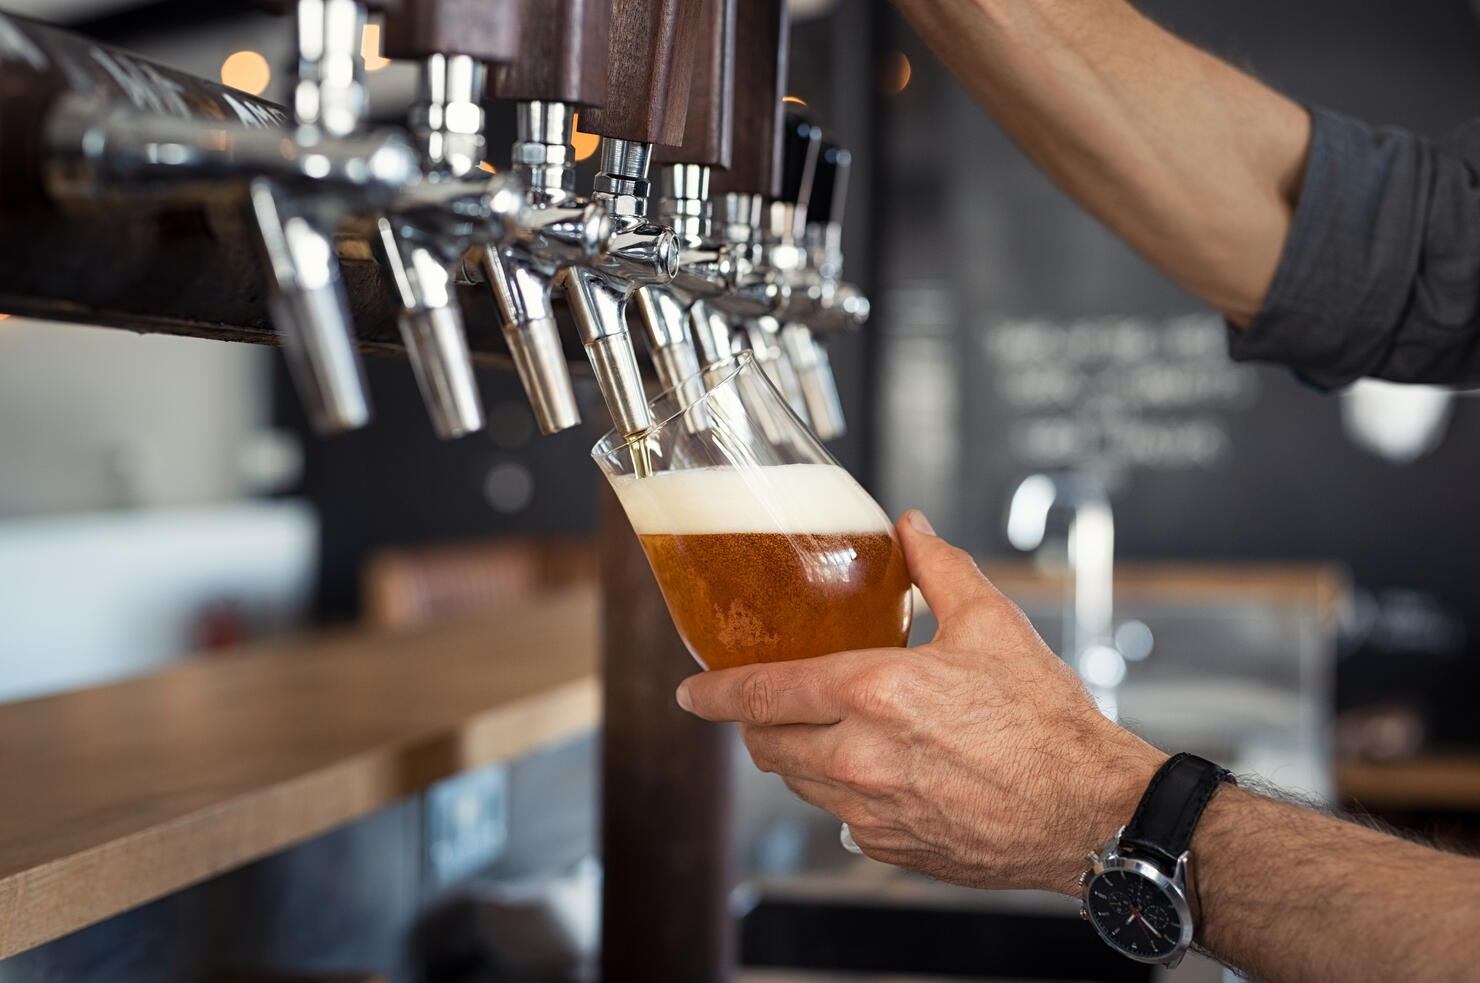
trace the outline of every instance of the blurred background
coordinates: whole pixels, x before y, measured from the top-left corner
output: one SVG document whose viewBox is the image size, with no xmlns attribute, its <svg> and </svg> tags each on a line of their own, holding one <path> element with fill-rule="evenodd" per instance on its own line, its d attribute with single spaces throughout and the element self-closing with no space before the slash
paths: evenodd
<svg viewBox="0 0 1480 983">
<path fill-rule="evenodd" d="M 1050 643 L 1069 647 L 1059 558 L 1050 536 L 1035 574 L 1007 536 L 1009 506 L 1023 479 L 1038 473 L 1083 475 L 1113 512 L 1115 558 L 1134 578 L 1115 616 L 1121 662 L 1109 669 L 1127 717 L 1188 743 L 1187 721 L 1156 719 L 1156 705 L 1174 697 L 1195 716 L 1227 714 L 1205 746 L 1315 795 L 1334 799 L 1337 755 L 1388 760 L 1461 753 L 1480 745 L 1480 559 L 1480 523 L 1473 518 L 1480 416 L 1465 394 L 1363 383 L 1342 394 L 1318 394 L 1283 369 L 1230 363 L 1220 318 L 1151 269 L 1044 179 L 938 65 L 889 4 L 871 0 L 795 1 L 789 91 L 855 151 L 845 246 L 849 275 L 875 302 L 867 328 L 829 343 L 851 430 L 831 448 L 894 515 L 913 506 L 1010 582 Z M 596 530 L 597 472 L 586 457 L 596 428 L 540 438 L 513 375 L 483 374 L 488 431 L 448 444 L 435 439 L 406 365 L 371 359 L 366 366 L 378 413 L 369 428 L 325 441 L 310 434 L 275 350 L 10 319 L 0 320 L 0 702 L 113 680 L 201 652 L 318 624 L 398 618 L 397 575 L 431 568 L 447 548 L 505 555 L 514 536 L 571 550 L 559 577 L 590 576 L 582 551 Z M 1142 1 L 1146 12 L 1300 100 L 1439 138 L 1474 116 L 1480 87 L 1480 13 L 1466 0 Z M 289 34 L 245 1 L 0 0 L 5 12 L 44 19 L 280 101 Z M 782 926 L 831 916 L 786 908 L 827 827 L 744 767 L 740 856 L 763 897 L 745 934 L 748 958 L 758 967 L 807 960 Z M 587 741 L 517 771 L 510 825 L 560 806 L 586 818 L 539 856 L 577 880 L 595 841 L 584 789 L 594 753 Z M 0 980 L 136 978 L 67 953 L 61 942 L 0 964 Z M 410 67 L 380 60 L 373 30 L 365 39 L 376 116 L 399 121 L 414 84 Z M 179 926 L 157 914 L 94 932 L 89 951 L 135 937 L 139 979 Z M 1474 812 L 1440 797 L 1391 810 L 1404 825 L 1463 839 L 1474 832 Z M 516 851 L 487 866 L 491 877 L 524 875 L 541 864 Z M 511 575 L 501 591 L 537 588 L 546 572 Z M 585 393 L 588 419 L 603 417 L 594 392 Z"/>
</svg>

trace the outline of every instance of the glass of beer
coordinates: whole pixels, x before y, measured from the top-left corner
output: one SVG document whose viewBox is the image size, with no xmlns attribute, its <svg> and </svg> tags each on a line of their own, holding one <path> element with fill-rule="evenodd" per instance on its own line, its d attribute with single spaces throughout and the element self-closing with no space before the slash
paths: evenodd
<svg viewBox="0 0 1480 983">
<path fill-rule="evenodd" d="M 643 547 L 679 633 L 694 658 L 706 669 L 811 657 L 846 650 L 905 645 L 912 617 L 911 580 L 891 521 L 861 486 L 833 459 L 746 352 L 729 364 L 710 369 L 652 400 L 653 428 L 632 441 L 611 432 L 593 448 L 593 456 L 611 483 Z"/>
</svg>

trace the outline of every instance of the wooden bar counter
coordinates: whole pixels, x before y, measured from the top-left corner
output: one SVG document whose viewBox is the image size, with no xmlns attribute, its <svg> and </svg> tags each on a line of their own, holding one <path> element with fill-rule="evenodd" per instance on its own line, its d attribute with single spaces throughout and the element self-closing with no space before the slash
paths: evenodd
<svg viewBox="0 0 1480 983">
<path fill-rule="evenodd" d="M 0 706 L 0 959 L 17 953 L 295 844 L 374 811 L 457 772 L 520 755 L 589 732 L 599 724 L 598 599 L 595 586 L 545 596 L 426 629 L 397 632 L 344 631 L 199 657 L 142 678 L 67 694 Z"/>
</svg>

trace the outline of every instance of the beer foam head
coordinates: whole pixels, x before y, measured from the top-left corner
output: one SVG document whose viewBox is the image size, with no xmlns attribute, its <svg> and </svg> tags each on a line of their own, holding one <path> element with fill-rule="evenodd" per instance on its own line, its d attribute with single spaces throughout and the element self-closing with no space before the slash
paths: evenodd
<svg viewBox="0 0 1480 983">
<path fill-rule="evenodd" d="M 660 472 L 650 477 L 618 476 L 612 484 L 636 533 L 640 535 L 682 535 L 740 533 L 822 534 L 885 531 L 892 526 L 878 505 L 841 466 L 827 464 L 789 464 L 746 469 L 709 468 Z"/>
</svg>

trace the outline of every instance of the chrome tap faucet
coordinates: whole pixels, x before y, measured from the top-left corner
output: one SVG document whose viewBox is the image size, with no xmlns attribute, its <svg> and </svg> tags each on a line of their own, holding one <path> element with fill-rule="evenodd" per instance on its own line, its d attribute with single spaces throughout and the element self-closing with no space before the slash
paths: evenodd
<svg viewBox="0 0 1480 983">
<path fill-rule="evenodd" d="M 733 288 L 735 265 L 728 248 L 713 237 L 712 204 L 709 199 L 710 166 L 697 164 L 672 164 L 662 167 L 658 217 L 675 231 L 679 248 L 676 276 L 666 285 L 645 285 L 636 292 L 638 309 L 647 332 L 650 353 L 661 384 L 671 389 L 717 360 L 707 355 L 702 361 L 691 330 L 691 320 L 697 302 L 704 298 L 714 297 Z M 701 310 L 699 317 L 709 316 Z"/>
<path fill-rule="evenodd" d="M 150 108 L 97 106 L 78 96 L 64 96 L 50 108 L 45 129 L 47 190 L 59 204 L 86 209 L 105 202 L 146 200 L 197 203 L 221 202 L 224 193 L 245 189 L 246 215 L 263 258 L 269 312 L 280 336 L 293 380 L 315 429 L 330 434 L 366 424 L 370 410 L 333 236 L 347 217 L 377 212 L 421 179 L 418 155 L 401 132 L 366 133 L 359 128 L 366 102 L 357 57 L 367 6 L 354 0 L 278 0 L 296 14 L 297 77 L 293 90 L 291 119 L 270 104 L 223 95 L 238 117 L 234 120 L 191 120 Z"/>
<path fill-rule="evenodd" d="M 276 0 L 275 5 L 296 12 L 297 66 L 290 117 L 269 103 L 228 92 L 221 97 L 236 119 L 189 119 L 150 109 L 90 104 L 79 97 L 65 96 L 51 107 L 46 123 L 48 193 L 60 204 L 82 208 L 133 199 L 216 205 L 243 189 L 247 216 L 263 255 L 269 308 L 297 387 L 316 430 L 334 432 L 361 426 L 370 415 L 334 238 L 341 230 L 364 233 L 379 250 L 400 307 L 401 333 L 439 433 L 449 437 L 476 428 L 482 420 L 451 274 L 459 255 L 472 244 L 498 245 L 524 234 L 524 201 L 511 176 L 472 179 L 481 156 L 481 65 L 469 56 L 433 52 L 424 59 L 421 95 L 412 116 L 415 144 L 402 129 L 364 131 L 365 90 L 359 75 L 361 31 L 369 4 L 348 0 Z M 439 47 L 421 38 L 422 51 Z"/>
<path fill-rule="evenodd" d="M 311 144 L 317 131 L 332 136 L 346 136 L 358 130 L 368 105 L 368 98 L 360 67 L 360 45 L 367 17 L 367 4 L 361 0 L 296 0 L 296 76 L 291 105 L 296 123 L 307 130 L 298 137 L 304 144 Z"/>
<path fill-rule="evenodd" d="M 782 177 L 779 194 L 772 200 L 763 203 L 760 225 L 753 230 L 755 264 L 786 286 L 786 301 L 781 310 L 789 310 L 794 298 L 796 273 L 806 265 L 802 241 L 810 192 L 822 139 L 821 129 L 793 114 L 786 114 L 782 134 Z M 767 314 L 742 318 L 740 324 L 741 343 L 748 348 L 799 416 L 811 423 L 801 379 L 789 352 L 782 342 L 783 320 Z"/>
<path fill-rule="evenodd" d="M 510 61 L 518 50 L 521 7 L 515 0 L 489 0 L 473 10 L 459 0 L 399 0 L 387 16 L 384 32 L 387 55 L 419 61 L 419 88 L 407 122 L 419 145 L 425 177 L 424 186 L 381 217 L 376 225 L 379 250 L 400 304 L 398 326 L 438 436 L 455 438 L 483 427 L 483 413 L 454 282 L 463 255 L 476 246 L 498 248 L 521 226 L 525 203 L 517 179 L 506 174 L 479 181 L 485 150 L 483 99 L 488 66 Z"/>
<path fill-rule="evenodd" d="M 842 222 L 851 154 L 845 149 L 824 141 L 819 154 L 808 202 L 801 254 L 787 254 L 796 264 L 787 272 L 791 293 L 781 340 L 796 369 L 814 429 L 825 441 L 844 434 L 846 423 L 827 351 L 820 341 L 823 334 L 860 327 L 868 318 L 869 302 L 856 287 L 842 281 Z"/>
<path fill-rule="evenodd" d="M 652 147 L 646 143 L 606 137 L 602 142 L 600 166 L 592 199 L 606 210 L 612 229 L 608 249 L 588 265 L 568 266 L 558 276 L 616 428 L 631 436 L 651 428 L 652 422 L 644 387 L 626 321 L 626 305 L 641 286 L 668 284 L 678 270 L 679 246 L 673 230 L 646 221 L 651 186 L 647 177 Z"/>
<path fill-rule="evenodd" d="M 438 54 L 429 55 L 421 65 L 419 95 L 411 110 L 411 129 L 418 139 L 426 171 L 450 193 L 427 207 L 410 207 L 380 216 L 376 226 L 380 254 L 399 303 L 398 326 L 436 433 L 445 440 L 482 429 L 483 413 L 452 270 L 471 243 L 444 219 L 455 196 L 477 200 L 482 193 L 481 182 L 466 181 L 483 159 L 482 64 L 470 57 Z"/>
<path fill-rule="evenodd" d="M 690 330 L 703 365 L 722 364 L 732 359 L 737 351 L 750 346 L 750 341 L 736 323 L 772 315 L 788 301 L 790 291 L 778 273 L 766 265 L 762 241 L 764 198 L 761 194 L 730 191 L 717 196 L 713 201 L 715 230 L 720 241 L 728 247 L 732 268 L 730 288 L 723 293 L 698 300 L 690 309 Z"/>
<path fill-rule="evenodd" d="M 333 234 L 344 213 L 344 202 L 321 196 L 294 195 L 272 180 L 260 177 L 251 183 L 250 202 L 269 278 L 269 308 L 284 345 L 292 377 L 314 428 L 330 434 L 363 426 L 370 418 L 370 406 L 353 336 L 351 313 L 333 244 Z M 346 138 L 358 130 L 368 103 L 357 56 L 368 9 L 359 0 L 298 0 L 296 8 L 297 78 L 293 91 L 294 143 L 310 152 L 326 137 Z"/>
<path fill-rule="evenodd" d="M 1072 594 L 1064 619 L 1065 633 L 1062 656 L 1080 673 L 1104 713 L 1113 719 L 1118 715 L 1115 691 L 1126 671 L 1125 661 L 1114 645 L 1113 604 L 1114 534 L 1113 514 L 1105 489 L 1096 479 L 1082 474 L 1034 474 L 1024 479 L 1013 492 L 1005 528 L 1011 545 L 1024 552 L 1038 551 L 1041 556 L 1050 543 L 1050 518 L 1063 516 L 1068 565 L 1072 579 Z"/>
<path fill-rule="evenodd" d="M 479 251 L 478 262 L 501 313 L 504 335 L 541 432 L 554 433 L 580 423 L 580 416 L 551 301 L 551 291 L 564 269 L 574 265 L 598 262 L 613 245 L 614 222 L 602 206 L 579 199 L 574 192 L 573 106 L 559 101 L 525 100 L 517 104 L 513 168 L 525 187 L 526 205 L 520 237 L 501 247 L 488 246 Z"/>
</svg>

